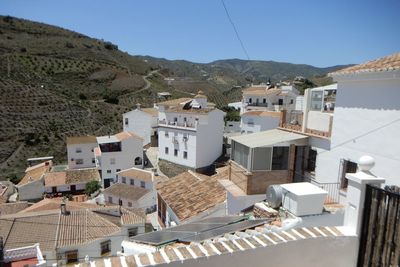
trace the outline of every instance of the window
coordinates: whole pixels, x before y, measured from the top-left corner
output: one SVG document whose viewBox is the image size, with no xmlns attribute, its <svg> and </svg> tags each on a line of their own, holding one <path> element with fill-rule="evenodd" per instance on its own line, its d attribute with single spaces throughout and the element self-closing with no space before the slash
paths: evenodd
<svg viewBox="0 0 400 267">
<path fill-rule="evenodd" d="M 308 152 L 307 166 L 306 170 L 310 172 L 314 172 L 315 170 L 316 165 L 317 151 L 310 148 Z"/>
<path fill-rule="evenodd" d="M 128 125 L 129 123 L 129 119 L 127 118 L 125 118 L 125 125 Z"/>
<path fill-rule="evenodd" d="M 313 91 L 311 94 L 311 106 L 310 108 L 311 110 L 320 111 L 322 110 L 322 103 L 323 91 Z"/>
<path fill-rule="evenodd" d="M 128 202 L 128 207 L 132 207 L 132 202 Z"/>
<path fill-rule="evenodd" d="M 134 164 L 137 165 L 141 165 L 142 163 L 142 158 L 140 157 L 136 157 L 134 161 Z"/>
<path fill-rule="evenodd" d="M 122 183 L 126 184 L 126 177 L 122 177 Z"/>
<path fill-rule="evenodd" d="M 113 165 L 116 163 L 116 162 L 115 158 L 110 158 L 110 164 Z"/>
<path fill-rule="evenodd" d="M 169 135 L 168 131 L 165 131 L 165 137 L 169 137 Z"/>
<path fill-rule="evenodd" d="M 234 161 L 242 166 L 247 169 L 248 167 L 248 163 L 249 149 L 248 147 L 241 144 L 233 141 L 232 144 L 232 150 L 233 152 L 231 156 Z"/>
<path fill-rule="evenodd" d="M 79 147 L 76 148 L 76 153 L 81 153 L 82 151 L 83 150 Z"/>
<path fill-rule="evenodd" d="M 341 175 L 340 186 L 341 190 L 342 190 L 346 191 L 348 186 L 348 180 L 346 177 L 346 173 L 356 173 L 357 171 L 357 163 L 347 160 L 342 159 L 341 162 L 340 166 L 341 170 Z"/>
<path fill-rule="evenodd" d="M 103 255 L 107 253 L 110 253 L 111 251 L 111 242 L 112 241 L 109 240 L 105 241 L 101 243 L 100 244 L 101 251 L 101 255 Z"/>
<path fill-rule="evenodd" d="M 118 152 L 122 151 L 121 142 L 115 142 L 113 143 L 104 143 L 99 145 L 101 152 Z"/>
<path fill-rule="evenodd" d="M 174 117 L 174 122 L 177 122 L 178 120 L 178 118 L 176 117 Z"/>
<path fill-rule="evenodd" d="M 273 147 L 272 164 L 271 169 L 274 170 L 287 170 L 288 168 L 289 148 L 290 147 Z"/>
<path fill-rule="evenodd" d="M 95 158 L 92 158 L 92 162 L 94 165 L 95 161 Z"/>
<path fill-rule="evenodd" d="M 113 203 L 113 199 L 110 195 L 108 198 L 108 202 L 111 203 Z"/>
<path fill-rule="evenodd" d="M 168 154 L 169 152 L 169 148 L 167 147 L 165 147 L 165 154 Z"/>
<path fill-rule="evenodd" d="M 248 102 L 251 104 L 252 102 L 252 98 L 249 98 Z"/>
<path fill-rule="evenodd" d="M 271 159 L 272 147 L 257 147 L 253 149 L 252 164 L 252 170 L 261 170 L 265 171 L 271 169 Z"/>
<path fill-rule="evenodd" d="M 130 185 L 134 185 L 134 179 L 130 179 Z"/>
<path fill-rule="evenodd" d="M 187 122 L 187 118 L 185 116 L 183 120 L 185 122 Z"/>
<path fill-rule="evenodd" d="M 145 188 L 145 182 L 144 181 L 140 181 L 140 186 L 143 188 Z"/>
<path fill-rule="evenodd" d="M 138 233 L 138 227 L 133 227 L 135 228 L 129 228 L 128 231 L 128 235 L 129 237 L 136 236 Z"/>
<path fill-rule="evenodd" d="M 188 153 L 189 152 L 185 151 L 183 153 L 183 158 L 186 159 L 187 159 Z"/>
<path fill-rule="evenodd" d="M 107 170 L 107 174 L 111 174 L 111 170 Z"/>
<path fill-rule="evenodd" d="M 293 104 L 294 102 L 294 100 L 292 98 L 290 101 L 290 104 Z"/>
<path fill-rule="evenodd" d="M 283 105 L 283 99 L 278 99 L 278 105 Z"/>
<path fill-rule="evenodd" d="M 69 264 L 78 262 L 78 250 L 73 250 L 75 251 L 69 251 L 65 252 L 66 263 Z"/>
<path fill-rule="evenodd" d="M 176 149 L 174 149 L 174 156 L 178 156 L 178 150 Z"/>
<path fill-rule="evenodd" d="M 122 170 L 120 169 L 116 169 L 116 172 L 120 172 Z"/>
<path fill-rule="evenodd" d="M 266 98 L 263 98 L 263 104 L 266 104 Z"/>
<path fill-rule="evenodd" d="M 84 163 L 83 159 L 76 159 L 76 164 L 78 165 L 82 165 Z"/>
</svg>

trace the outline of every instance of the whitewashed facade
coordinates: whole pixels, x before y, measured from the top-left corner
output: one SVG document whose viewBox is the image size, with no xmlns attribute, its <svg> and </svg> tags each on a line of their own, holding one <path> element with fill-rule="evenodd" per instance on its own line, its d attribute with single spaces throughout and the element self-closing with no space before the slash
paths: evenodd
<svg viewBox="0 0 400 267">
<path fill-rule="evenodd" d="M 71 169 L 92 168 L 96 166 L 94 154 L 94 150 L 97 146 L 97 142 L 96 137 L 92 136 L 82 136 L 78 137 L 67 137 L 67 148 L 68 168 Z"/>
<path fill-rule="evenodd" d="M 123 114 L 123 130 L 133 132 L 137 134 L 142 137 L 143 137 L 144 141 L 144 145 L 151 143 L 152 136 L 156 135 L 157 131 L 158 119 L 158 110 L 155 108 L 140 108 L 140 105 L 138 105 L 138 108 L 129 112 Z"/>
<path fill-rule="evenodd" d="M 224 124 L 224 112 L 213 107 L 208 107 L 207 98 L 200 95 L 198 98 L 190 99 L 174 105 L 169 105 L 159 104 L 159 127 L 158 131 L 159 145 L 159 158 L 165 160 L 181 165 L 196 169 L 208 166 L 214 162 L 222 153 Z M 186 110 L 182 108 L 186 103 L 191 106 Z"/>
<path fill-rule="evenodd" d="M 133 167 L 143 168 L 143 139 L 139 136 L 130 132 L 122 132 L 116 135 L 97 137 L 97 139 L 99 146 L 95 151 L 96 156 L 97 166 L 101 172 L 102 182 L 103 187 L 107 187 L 115 181 L 117 172 Z"/>
</svg>

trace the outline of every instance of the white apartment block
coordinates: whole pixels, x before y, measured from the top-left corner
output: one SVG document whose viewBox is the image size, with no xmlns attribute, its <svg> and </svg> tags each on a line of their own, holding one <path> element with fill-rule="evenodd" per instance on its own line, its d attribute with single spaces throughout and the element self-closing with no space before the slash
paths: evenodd
<svg viewBox="0 0 400 267">
<path fill-rule="evenodd" d="M 260 85 L 253 85 L 250 87 L 243 90 L 243 94 L 242 103 L 241 113 L 244 113 L 248 111 L 271 111 L 290 110 L 295 109 L 296 102 L 296 98 L 299 94 L 299 91 L 293 86 L 282 86 L 278 88 L 269 86 L 269 85 L 262 84 Z"/>
<path fill-rule="evenodd" d="M 137 109 L 131 111 L 123 114 L 123 130 L 133 132 L 140 136 L 144 138 L 144 145 L 151 143 L 153 137 L 157 136 L 158 116 L 158 108 L 141 108 L 139 103 Z"/>
<path fill-rule="evenodd" d="M 222 154 L 224 123 L 223 117 L 225 113 L 215 107 L 214 104 L 207 102 L 207 98 L 199 92 L 193 99 L 189 98 L 184 98 L 167 101 L 158 104 L 159 108 L 159 127 L 158 131 L 159 145 L 159 158 L 165 160 L 181 165 L 196 169 L 209 166 Z"/>
<path fill-rule="evenodd" d="M 299 92 L 294 86 L 282 86 L 278 88 L 263 84 L 260 85 L 252 86 L 243 90 L 242 106 L 241 111 L 241 133 L 252 133 L 274 129 L 278 127 L 281 119 L 281 112 L 283 111 L 290 112 L 296 108 L 297 99 Z"/>
<path fill-rule="evenodd" d="M 97 141 L 95 136 L 81 136 L 77 137 L 67 137 L 67 147 L 68 169 L 74 169 L 91 168 L 96 167 L 96 164 L 94 154 L 94 150 L 97 146 Z"/>
<path fill-rule="evenodd" d="M 114 182 L 115 182 L 117 173 L 122 170 L 127 169 L 132 167 L 143 168 L 143 138 L 131 132 L 122 132 L 117 134 L 108 136 L 97 137 L 98 147 L 95 149 L 95 153 L 97 166 L 101 172 L 102 182 L 103 187 L 107 187 Z"/>
</svg>

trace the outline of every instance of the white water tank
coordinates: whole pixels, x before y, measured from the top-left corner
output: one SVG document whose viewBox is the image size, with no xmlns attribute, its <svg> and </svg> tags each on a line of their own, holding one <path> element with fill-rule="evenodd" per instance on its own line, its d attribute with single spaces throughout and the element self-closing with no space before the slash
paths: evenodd
<svg viewBox="0 0 400 267">
<path fill-rule="evenodd" d="M 300 216 L 315 215 L 323 213 L 323 208 L 324 202 L 327 196 L 328 192 L 310 183 L 304 182 L 302 183 L 298 183 L 282 184 L 281 187 L 283 192 L 282 205 L 283 207 L 296 216 Z"/>
<path fill-rule="evenodd" d="M 272 208 L 279 208 L 282 202 L 282 189 L 280 185 L 269 185 L 266 192 L 266 200 Z"/>
</svg>

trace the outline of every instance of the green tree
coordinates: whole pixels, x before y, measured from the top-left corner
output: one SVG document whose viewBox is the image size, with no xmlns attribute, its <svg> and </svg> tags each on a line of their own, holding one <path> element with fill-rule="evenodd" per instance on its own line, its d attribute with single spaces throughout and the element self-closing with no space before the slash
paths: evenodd
<svg viewBox="0 0 400 267">
<path fill-rule="evenodd" d="M 86 195 L 90 195 L 94 193 L 95 192 L 101 188 L 99 187 L 101 187 L 99 182 L 97 181 L 91 181 L 86 184 L 85 191 Z"/>
</svg>

